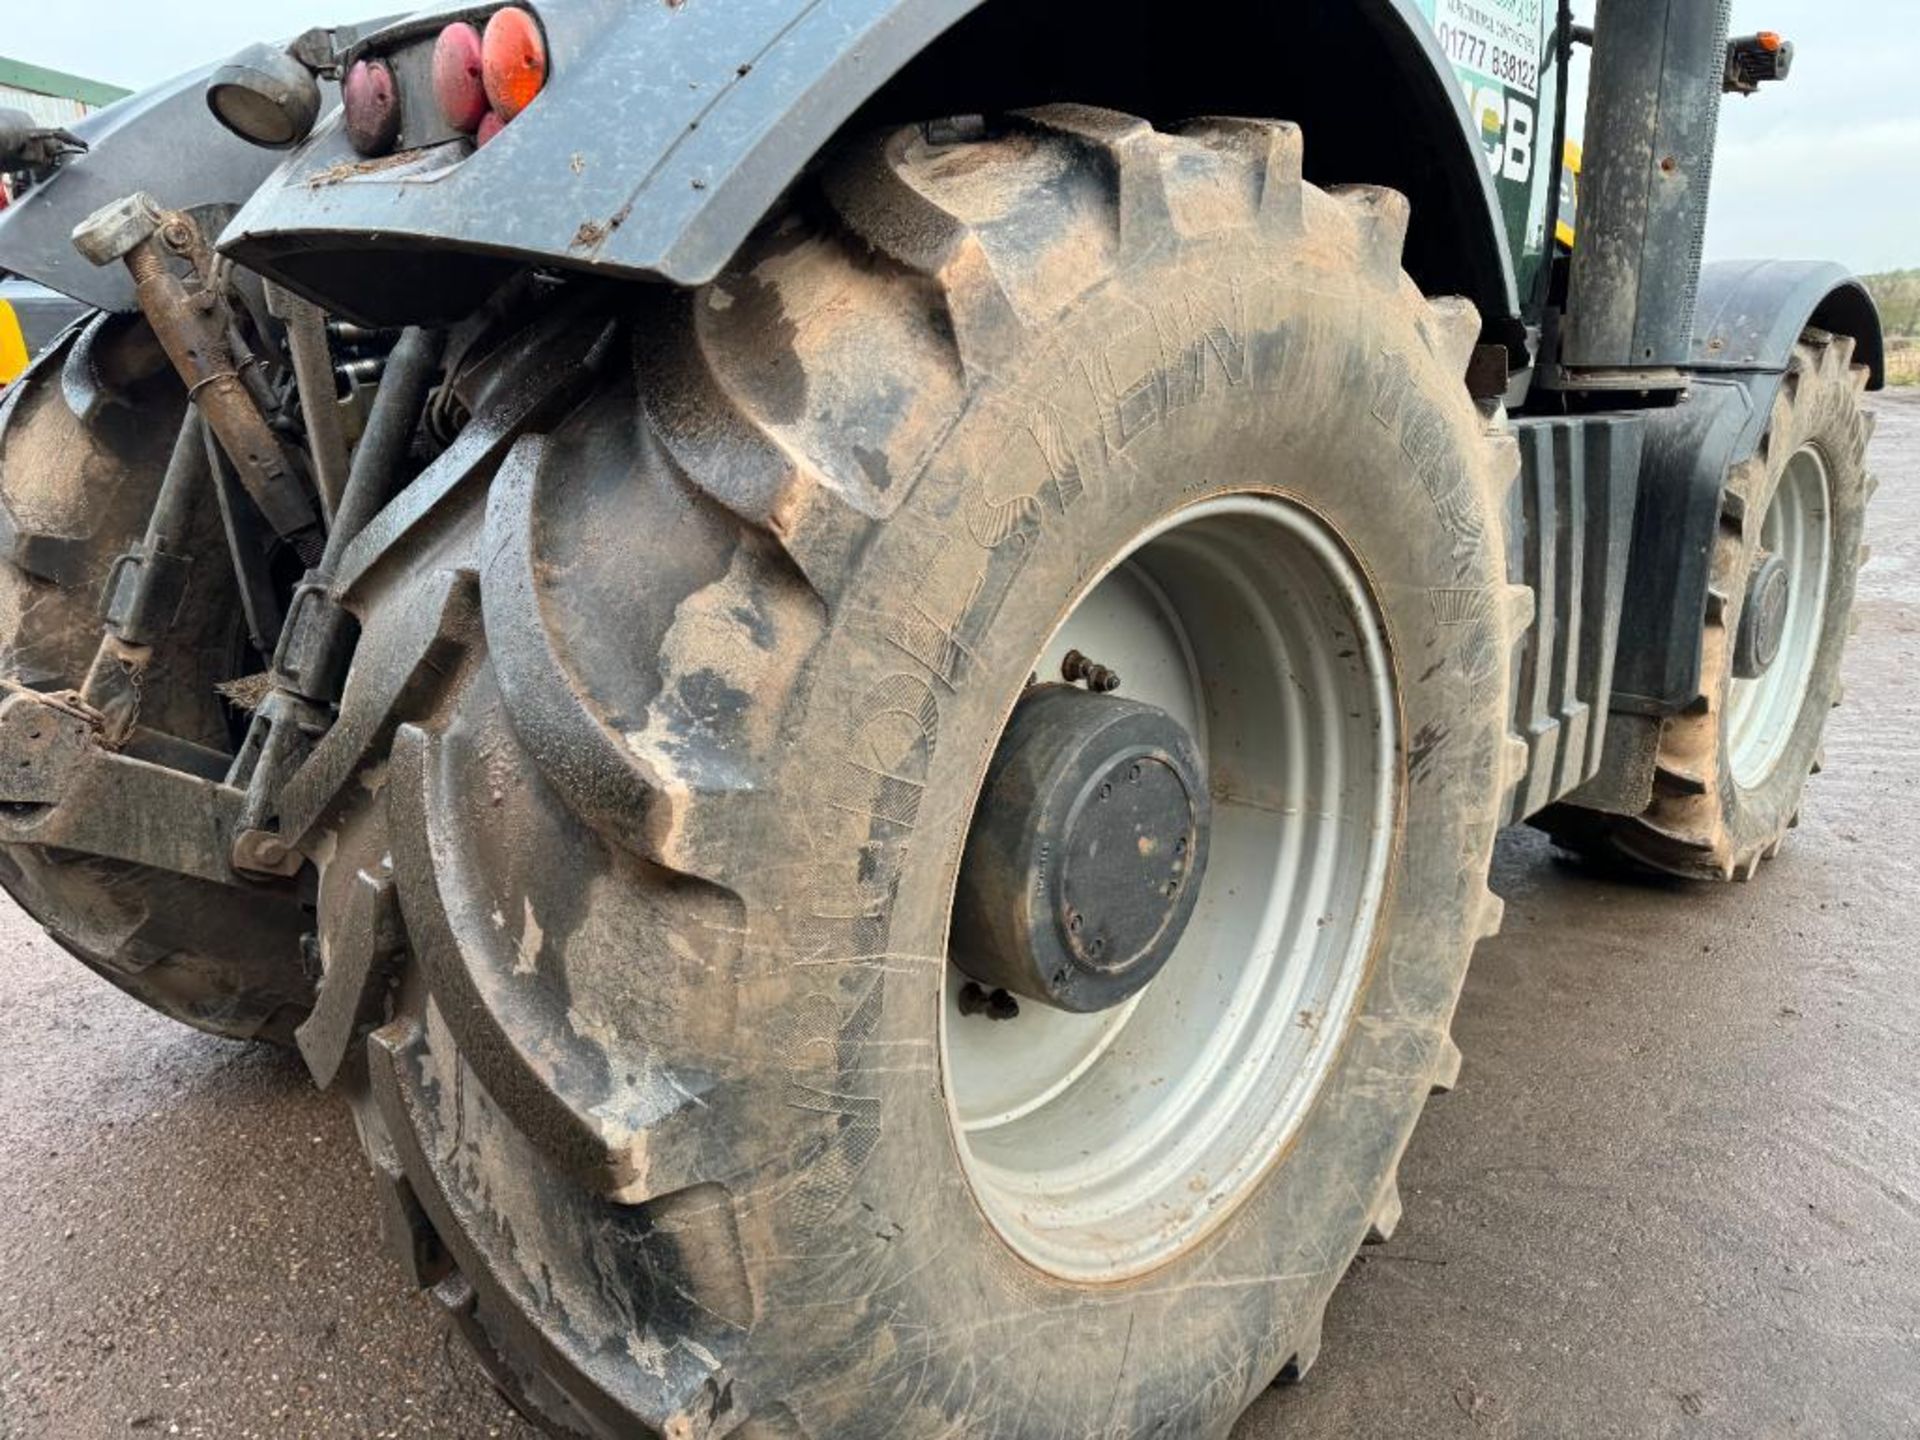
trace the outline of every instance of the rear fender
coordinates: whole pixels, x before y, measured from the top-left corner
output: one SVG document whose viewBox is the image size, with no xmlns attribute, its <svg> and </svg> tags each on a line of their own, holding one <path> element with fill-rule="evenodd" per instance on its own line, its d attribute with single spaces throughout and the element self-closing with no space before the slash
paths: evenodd
<svg viewBox="0 0 1920 1440">
<path fill-rule="evenodd" d="M 513 268 L 532 264 L 699 285 L 714 277 L 812 159 L 904 68 L 972 12 L 1031 5 L 1031 0 L 758 0 L 677 4 L 597 0 L 536 0 L 551 57 L 552 81 L 532 106 L 480 151 L 461 140 L 371 162 L 352 152 L 336 112 L 238 215 L 221 247 L 249 266 L 337 311 L 369 322 L 428 321 L 461 313 Z M 1417 0 L 1325 0 L 1299 9 L 1303 37 L 1327 15 L 1362 16 L 1391 75 L 1355 74 L 1345 80 L 1357 98 L 1376 85 L 1418 98 L 1417 139 L 1432 142 L 1450 193 L 1462 195 L 1466 289 L 1489 319 L 1518 313 L 1504 225 L 1478 132 Z M 1199 0 L 1177 22 L 1190 45 L 1213 34 L 1223 46 L 1250 15 L 1274 15 L 1257 0 Z M 1200 74 L 1170 71 L 1163 94 L 1125 99 L 1211 107 L 1243 99 L 1206 88 L 1206 71 L 1222 69 L 1218 49 Z M 971 108 L 990 108 L 996 76 L 979 74 Z M 1238 113 L 1287 113 L 1281 91 L 1259 95 L 1266 107 Z M 1025 103 L 1063 99 L 1115 101 L 1079 93 L 1032 95 Z M 1107 28 L 1117 36 L 1139 21 L 1115 11 Z M 426 14 L 470 15 L 473 5 L 459 2 Z"/>
</svg>

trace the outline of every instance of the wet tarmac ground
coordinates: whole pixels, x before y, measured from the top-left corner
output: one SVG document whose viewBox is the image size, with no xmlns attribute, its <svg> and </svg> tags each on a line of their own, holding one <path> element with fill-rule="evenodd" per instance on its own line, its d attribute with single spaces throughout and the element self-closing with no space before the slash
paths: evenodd
<svg viewBox="0 0 1920 1440">
<path fill-rule="evenodd" d="M 1920 392 L 1884 398 L 1874 465 L 1882 477 L 1847 687 L 1800 830 L 1753 884 L 1712 889 L 1621 884 L 1558 863 L 1540 839 L 1517 831 L 1502 842 L 1495 885 L 1508 899 L 1506 932 L 1477 957 L 1455 1029 L 1468 1059 L 1460 1088 L 1432 1104 L 1401 1171 L 1405 1217 L 1391 1246 L 1366 1250 L 1332 1304 L 1319 1364 L 1303 1386 L 1268 1393 L 1235 1431 L 1235 1440 L 1439 1437 L 1920 1437 L 1920 706 Z M 0 916 L 0 1438 L 505 1436 L 529 1440 L 380 1249 L 373 1192 L 343 1108 L 315 1092 L 295 1058 L 174 1028 L 81 970 L 8 905 Z"/>
</svg>

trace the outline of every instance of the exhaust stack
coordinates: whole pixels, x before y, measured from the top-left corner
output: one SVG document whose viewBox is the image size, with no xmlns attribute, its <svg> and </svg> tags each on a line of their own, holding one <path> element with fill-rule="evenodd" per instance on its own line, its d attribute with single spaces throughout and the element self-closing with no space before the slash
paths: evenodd
<svg viewBox="0 0 1920 1440">
<path fill-rule="evenodd" d="M 1580 236 L 1574 255 L 1561 361 L 1566 388 L 1577 390 L 1653 390 L 1685 388 L 1680 368 L 1689 358 L 1727 53 L 1731 0 L 1600 0 L 1597 11 L 1586 132 Z"/>
</svg>

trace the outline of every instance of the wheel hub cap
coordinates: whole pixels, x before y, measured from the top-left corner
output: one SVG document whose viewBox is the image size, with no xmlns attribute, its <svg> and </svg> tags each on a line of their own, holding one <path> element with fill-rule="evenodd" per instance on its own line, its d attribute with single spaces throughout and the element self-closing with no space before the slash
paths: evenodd
<svg viewBox="0 0 1920 1440">
<path fill-rule="evenodd" d="M 1743 679 L 1756 679 L 1765 673 L 1778 655 L 1785 632 L 1791 603 L 1791 575 L 1787 563 L 1778 555 L 1767 555 L 1754 567 L 1736 641 L 1735 675 Z"/>
<path fill-rule="evenodd" d="M 1210 806 L 1200 761 L 1189 733 L 1165 711 L 1127 699 L 1049 684 L 1023 697 L 1006 731 L 987 780 L 964 859 L 956 902 L 954 963 L 980 983 L 1073 1013 L 1092 1013 L 1122 1004 L 1146 987 L 1170 959 L 1193 912 L 1205 864 Z"/>
</svg>

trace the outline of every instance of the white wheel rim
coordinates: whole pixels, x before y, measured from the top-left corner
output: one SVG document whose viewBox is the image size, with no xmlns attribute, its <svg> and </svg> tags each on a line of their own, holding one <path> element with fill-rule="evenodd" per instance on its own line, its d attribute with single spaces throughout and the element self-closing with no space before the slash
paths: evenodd
<svg viewBox="0 0 1920 1440">
<path fill-rule="evenodd" d="M 1057 676 L 1064 653 L 1075 648 L 1120 672 L 1124 697 L 1162 707 L 1188 727 L 1207 765 L 1214 812 L 1209 864 L 1194 915 L 1173 957 L 1152 984 L 1121 1008 L 1074 1016 L 1026 1000 L 1012 1021 L 959 1014 L 964 977 L 949 963 L 941 1030 L 943 1070 L 956 1141 L 978 1202 L 1001 1236 L 1027 1262 L 1063 1278 L 1093 1282 L 1124 1278 L 1164 1264 L 1226 1218 L 1294 1138 L 1339 1050 L 1363 986 L 1396 841 L 1399 772 L 1397 702 L 1383 628 L 1364 577 L 1323 522 L 1301 507 L 1272 498 L 1235 495 L 1182 511 L 1142 535 L 1078 601 L 1035 664 L 1042 677 Z"/>
<path fill-rule="evenodd" d="M 1730 685 L 1727 714 L 1729 766 L 1735 783 L 1746 790 L 1758 787 L 1773 773 L 1791 743 L 1808 694 L 1825 627 L 1832 547 L 1829 473 L 1818 451 L 1811 446 L 1801 449 L 1789 462 L 1763 520 L 1760 541 L 1761 552 L 1779 556 L 1787 568 L 1790 586 L 1787 612 L 1777 653 L 1767 671 L 1753 679 L 1734 678 Z"/>
</svg>

